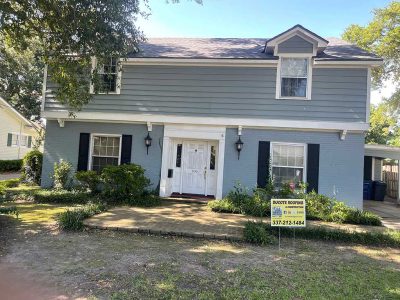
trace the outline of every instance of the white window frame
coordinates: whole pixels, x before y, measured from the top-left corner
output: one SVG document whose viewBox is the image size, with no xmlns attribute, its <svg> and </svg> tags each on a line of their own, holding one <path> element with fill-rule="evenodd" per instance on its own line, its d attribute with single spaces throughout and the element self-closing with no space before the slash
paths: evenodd
<svg viewBox="0 0 400 300">
<path fill-rule="evenodd" d="M 122 78 L 122 68 L 121 61 L 120 59 L 116 59 L 116 67 L 117 73 L 116 71 L 117 76 L 116 81 L 116 91 L 112 92 L 113 91 L 105 92 L 99 92 L 97 93 L 103 95 L 106 94 L 120 94 L 121 90 Z M 97 66 L 97 58 L 93 57 L 92 58 L 92 67 L 91 71 L 93 72 L 94 70 Z M 93 94 L 94 94 L 94 86 L 92 82 L 90 84 L 90 93 Z"/>
<path fill-rule="evenodd" d="M 94 137 L 98 136 L 101 137 L 118 137 L 120 138 L 119 149 L 118 166 L 119 165 L 121 164 L 121 160 L 122 140 L 122 134 L 115 134 L 95 133 L 91 133 L 90 136 L 89 156 L 89 165 L 88 170 L 92 170 L 93 157 L 94 141 Z M 107 156 L 100 156 L 103 157 L 109 157 Z"/>
<path fill-rule="evenodd" d="M 273 162 L 273 150 L 274 146 L 278 145 L 293 146 L 302 146 L 304 150 L 303 155 L 303 175 L 302 182 L 306 183 L 307 177 L 307 151 L 308 153 L 307 144 L 305 143 L 301 143 L 281 142 L 271 142 L 270 153 L 270 157 L 271 167 L 270 165 L 271 172 L 270 176 L 272 177 L 273 176 L 272 171 L 273 167 L 292 168 L 300 168 L 297 166 L 284 166 L 274 165 Z"/>
<path fill-rule="evenodd" d="M 13 147 L 18 148 L 16 147 L 23 148 L 28 148 L 29 137 L 30 135 L 13 132 L 10 132 L 10 133 L 13 137 L 14 135 L 17 136 L 18 140 L 17 139 L 17 144 L 15 145 L 12 144 L 12 140 L 11 139 L 11 143 L 10 147 Z M 24 136 L 26 137 L 26 145 L 21 146 L 21 137 Z"/>
<path fill-rule="evenodd" d="M 301 100 L 311 100 L 312 82 L 312 55 L 307 53 L 308 54 L 290 53 L 285 53 L 283 54 L 279 54 L 279 58 L 277 66 L 276 90 L 276 99 Z M 304 97 L 299 97 L 281 96 L 281 64 L 282 58 L 286 58 L 286 59 L 290 58 L 297 59 L 307 59 L 307 81 L 306 96 Z"/>
</svg>

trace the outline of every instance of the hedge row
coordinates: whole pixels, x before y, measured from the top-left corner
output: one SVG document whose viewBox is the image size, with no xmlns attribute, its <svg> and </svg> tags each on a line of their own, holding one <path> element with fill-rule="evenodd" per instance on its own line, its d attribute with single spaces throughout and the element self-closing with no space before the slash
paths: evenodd
<svg viewBox="0 0 400 300">
<path fill-rule="evenodd" d="M 22 159 L 19 159 L 15 160 L 0 160 L 0 172 L 7 172 L 16 171 L 16 172 L 21 170 L 22 168 L 23 163 Z"/>
</svg>

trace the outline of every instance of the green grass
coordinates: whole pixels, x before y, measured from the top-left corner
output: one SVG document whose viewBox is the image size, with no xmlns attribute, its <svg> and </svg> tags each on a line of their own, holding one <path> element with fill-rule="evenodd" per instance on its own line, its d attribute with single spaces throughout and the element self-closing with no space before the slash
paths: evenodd
<svg viewBox="0 0 400 300">
<path fill-rule="evenodd" d="M 400 247 L 400 231 L 395 230 L 377 231 L 370 231 L 362 232 L 329 228 L 322 226 L 309 226 L 296 229 L 296 237 L 307 239 L 352 243 L 366 245 L 381 246 Z M 278 227 L 273 227 L 268 223 L 256 222 L 250 221 L 245 224 L 244 235 L 245 240 L 251 243 L 260 244 L 276 243 L 276 238 L 278 235 Z M 281 228 L 280 233 L 282 237 L 293 237 L 293 229 L 289 228 Z"/>
</svg>

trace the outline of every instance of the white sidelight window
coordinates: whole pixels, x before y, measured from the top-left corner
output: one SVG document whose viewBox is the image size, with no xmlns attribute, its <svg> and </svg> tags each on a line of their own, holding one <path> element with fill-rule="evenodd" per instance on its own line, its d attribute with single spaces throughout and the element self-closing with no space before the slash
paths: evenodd
<svg viewBox="0 0 400 300">
<path fill-rule="evenodd" d="M 93 134 L 91 142 L 91 160 L 90 169 L 99 172 L 106 166 L 113 165 L 120 165 L 121 149 L 121 135 L 103 135 Z"/>
<path fill-rule="evenodd" d="M 306 163 L 306 144 L 282 143 L 277 143 L 273 142 L 275 143 L 271 143 L 271 166 L 272 176 L 274 183 L 275 187 L 280 187 L 284 184 L 289 184 L 295 188 L 298 188 L 300 183 L 305 182 L 305 176 L 306 171 L 305 167 Z"/>
<path fill-rule="evenodd" d="M 310 99 L 310 94 L 311 84 L 310 73 L 311 69 L 309 65 L 310 58 L 305 58 L 281 57 L 280 62 L 278 75 L 277 82 L 277 98 L 300 99 Z"/>
</svg>

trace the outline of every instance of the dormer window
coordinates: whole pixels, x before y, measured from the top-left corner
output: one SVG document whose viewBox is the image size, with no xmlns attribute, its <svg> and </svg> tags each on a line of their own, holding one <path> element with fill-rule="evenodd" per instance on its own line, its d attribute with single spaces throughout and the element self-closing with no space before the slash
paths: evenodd
<svg viewBox="0 0 400 300">
<path fill-rule="evenodd" d="M 106 63 L 99 67 L 98 71 L 99 79 L 96 84 L 98 83 L 98 94 L 120 94 L 121 78 L 121 72 L 120 67 L 118 63 L 118 59 L 114 58 L 110 58 Z M 93 57 L 92 64 L 92 69 L 94 70 L 97 64 L 97 60 Z M 93 84 L 91 84 L 90 89 L 91 93 L 94 93 L 95 91 Z"/>
<path fill-rule="evenodd" d="M 277 88 L 276 95 L 278 99 L 311 99 L 311 76 L 310 57 L 287 57 L 285 56 L 280 58 L 280 63 L 278 64 L 277 81 Z"/>
</svg>

